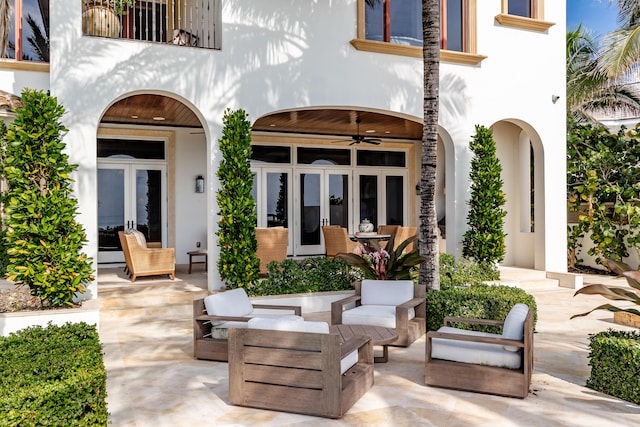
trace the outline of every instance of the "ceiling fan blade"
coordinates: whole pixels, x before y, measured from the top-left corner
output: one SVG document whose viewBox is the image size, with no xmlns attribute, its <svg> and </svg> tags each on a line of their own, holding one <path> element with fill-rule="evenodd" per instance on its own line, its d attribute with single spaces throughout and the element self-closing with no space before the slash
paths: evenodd
<svg viewBox="0 0 640 427">
<path fill-rule="evenodd" d="M 374 139 L 366 138 L 362 140 L 363 142 L 375 145 L 379 145 L 381 142 L 381 140 L 379 139 Z"/>
</svg>

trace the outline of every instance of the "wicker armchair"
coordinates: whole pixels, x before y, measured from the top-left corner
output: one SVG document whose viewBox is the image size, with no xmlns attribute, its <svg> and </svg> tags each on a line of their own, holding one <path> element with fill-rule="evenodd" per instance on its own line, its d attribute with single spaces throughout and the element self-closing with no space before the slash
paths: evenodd
<svg viewBox="0 0 640 427">
<path fill-rule="evenodd" d="M 273 227 L 269 228 L 256 228 L 257 248 L 256 256 L 260 261 L 260 274 L 266 274 L 268 270 L 267 265 L 273 261 L 282 261 L 287 258 L 288 238 L 288 229 L 281 227 Z"/>
<path fill-rule="evenodd" d="M 417 227 L 413 226 L 401 226 L 397 228 L 394 240 L 394 250 L 404 241 L 409 238 L 417 234 Z M 413 242 L 406 247 L 403 252 L 405 254 L 412 251 L 416 248 L 416 242 Z"/>
<path fill-rule="evenodd" d="M 126 270 L 132 282 L 141 276 L 161 275 L 166 274 L 170 276 L 173 281 L 175 278 L 175 248 L 155 248 L 147 247 L 144 237 L 140 232 L 129 233 L 129 234 L 119 231 L 118 233 L 127 266 Z"/>
<path fill-rule="evenodd" d="M 360 243 L 351 241 L 346 229 L 340 226 L 322 226 L 322 230 L 325 243 L 325 255 L 328 257 L 334 257 L 339 253 L 353 253 L 355 249 L 361 245 Z"/>
</svg>

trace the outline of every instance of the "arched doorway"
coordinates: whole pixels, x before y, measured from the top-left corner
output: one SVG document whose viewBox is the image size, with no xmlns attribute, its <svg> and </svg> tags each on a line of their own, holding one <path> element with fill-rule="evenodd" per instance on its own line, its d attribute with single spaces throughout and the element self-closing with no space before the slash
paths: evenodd
<svg viewBox="0 0 640 427">
<path fill-rule="evenodd" d="M 207 157 L 202 153 L 193 150 L 203 150 L 205 138 L 200 119 L 185 102 L 164 94 L 135 93 L 124 97 L 112 103 L 102 116 L 97 137 L 98 262 L 103 265 L 111 263 L 120 263 L 124 260 L 117 232 L 131 228 L 141 231 L 151 245 L 176 247 L 176 254 L 181 254 L 192 248 L 178 249 L 185 245 L 177 236 L 195 235 L 194 228 L 199 228 L 201 237 L 193 239 L 206 242 L 206 197 L 197 197 L 193 193 L 176 191 L 178 183 L 185 180 L 185 173 L 194 173 L 183 165 L 193 164 L 194 159 Z M 199 205 L 203 218 L 199 221 L 177 221 L 186 215 L 198 217 L 192 212 L 184 213 L 179 209 L 186 205 L 194 207 Z M 205 174 L 207 166 L 204 159 L 197 173 Z"/>
<path fill-rule="evenodd" d="M 339 225 L 354 233 L 360 220 L 367 219 L 377 227 L 382 224 L 417 225 L 417 204 L 415 185 L 419 177 L 420 143 L 422 136 L 422 120 L 393 112 L 352 107 L 317 107 L 273 112 L 258 118 L 253 126 L 253 149 L 252 168 L 255 177 L 254 194 L 258 208 L 258 227 L 281 225 L 289 228 L 289 254 L 305 256 L 325 253 L 321 229 L 322 225 Z"/>
<path fill-rule="evenodd" d="M 543 147 L 539 136 L 531 126 L 522 121 L 510 119 L 497 122 L 492 126 L 497 154 L 502 166 L 503 189 L 507 200 L 505 208 L 507 212 L 505 219 L 504 229 L 507 234 L 505 241 L 506 247 L 506 254 L 503 265 L 535 269 L 544 264 L 544 164 Z"/>
</svg>

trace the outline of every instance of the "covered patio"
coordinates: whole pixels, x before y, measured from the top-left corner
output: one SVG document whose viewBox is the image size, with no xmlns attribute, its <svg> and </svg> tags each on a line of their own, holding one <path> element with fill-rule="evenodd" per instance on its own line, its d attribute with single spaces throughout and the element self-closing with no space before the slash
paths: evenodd
<svg viewBox="0 0 640 427">
<path fill-rule="evenodd" d="M 522 400 L 424 386 L 425 341 L 424 336 L 407 348 L 389 348 L 389 363 L 375 364 L 375 384 L 340 420 L 335 420 L 232 406 L 229 402 L 227 363 L 194 360 L 192 346 L 192 300 L 208 294 L 206 274 L 199 271 L 187 274 L 188 265 L 179 265 L 175 282 L 164 277 L 142 278 L 133 284 L 128 281 L 121 268 L 101 269 L 99 273 L 100 337 L 104 346 L 109 410 L 112 424 L 118 426 L 177 426 L 200 425 L 231 426 L 322 426 L 326 425 L 409 426 L 423 425 L 446 426 L 535 426 L 636 425 L 640 416 L 640 406 L 584 388 L 588 374 L 588 334 L 608 329 L 631 329 L 613 323 L 611 314 L 598 311 L 585 318 L 568 320 L 572 314 L 583 312 L 601 303 L 598 296 L 573 296 L 574 290 L 559 287 L 556 281 L 542 278 L 540 272 L 510 268 L 502 269 L 502 279 L 520 282 L 520 286 L 536 298 L 538 306 L 538 320 L 535 336 L 534 369 L 530 395 Z M 329 321 L 329 312 L 303 314 L 307 319 Z M 585 282 L 602 282 L 601 276 L 585 276 Z"/>
</svg>

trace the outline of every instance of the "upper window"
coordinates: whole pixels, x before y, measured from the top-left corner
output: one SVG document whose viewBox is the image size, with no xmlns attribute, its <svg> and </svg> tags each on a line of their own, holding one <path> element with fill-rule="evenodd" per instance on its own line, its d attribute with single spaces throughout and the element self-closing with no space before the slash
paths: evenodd
<svg viewBox="0 0 640 427">
<path fill-rule="evenodd" d="M 417 57 L 422 58 L 422 0 L 358 0 L 358 38 L 351 42 L 357 49 L 385 53 Z M 441 46 L 440 60 L 470 64 L 476 64 L 486 57 L 477 54 L 476 47 L 475 23 L 476 17 L 476 0 L 448 0 L 440 2 Z"/>
<path fill-rule="evenodd" d="M 536 18 L 533 8 L 535 2 L 532 0 L 508 0 L 508 14 L 513 15 L 530 18 Z"/>
<path fill-rule="evenodd" d="M 502 25 L 507 26 L 537 31 L 545 31 L 555 23 L 544 21 L 544 0 L 502 0 L 501 13 L 496 16 L 496 20 Z"/>
<path fill-rule="evenodd" d="M 49 0 L 9 0 L 9 22 L 7 34 L 8 43 L 5 50 L 0 53 L 1 58 L 8 58 L 20 61 L 27 61 L 49 63 Z"/>
</svg>

